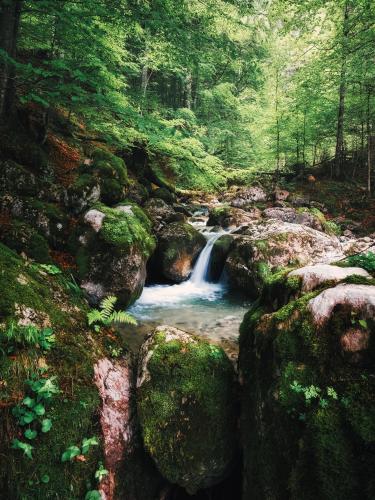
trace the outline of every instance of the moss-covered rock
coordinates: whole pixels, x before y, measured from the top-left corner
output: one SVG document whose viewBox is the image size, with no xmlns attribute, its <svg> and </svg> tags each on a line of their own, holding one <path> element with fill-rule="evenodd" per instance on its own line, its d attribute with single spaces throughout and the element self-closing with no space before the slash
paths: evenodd
<svg viewBox="0 0 375 500">
<path fill-rule="evenodd" d="M 246 225 L 260 218 L 261 212 L 256 208 L 252 208 L 246 211 L 239 208 L 232 207 L 228 205 L 223 205 L 221 206 L 213 207 L 209 213 L 209 218 L 207 224 L 211 226 L 220 226 L 224 228 L 241 226 L 242 225 Z"/>
<path fill-rule="evenodd" d="M 127 175 L 127 170 L 124 161 L 120 158 L 116 156 L 109 151 L 99 148 L 95 148 L 91 153 L 91 161 L 89 161 L 80 167 L 80 173 L 92 176 L 99 184 L 100 188 L 100 197 L 102 202 L 111 206 L 121 201 L 125 196 L 127 187 L 129 183 Z"/>
<path fill-rule="evenodd" d="M 138 409 L 145 447 L 152 457 L 163 476 L 173 483 L 181 486 L 191 493 L 219 482 L 229 470 L 236 452 L 236 402 L 233 367 L 223 350 L 177 329 L 165 325 L 157 328 L 142 346 L 137 386 Z"/>
<path fill-rule="evenodd" d="M 171 206 L 161 199 L 157 198 L 153 198 L 145 203 L 144 209 L 147 214 L 151 220 L 153 224 L 153 230 L 158 233 L 165 225 L 170 223 L 179 221 L 184 222 L 185 218 L 184 214 L 176 212 Z"/>
<path fill-rule="evenodd" d="M 17 194 L 27 196 L 35 196 L 43 183 L 43 181 L 37 182 L 36 176 L 28 169 L 9 159 L 8 161 L 0 162 L 0 192 L 5 193 Z"/>
<path fill-rule="evenodd" d="M 177 201 L 176 200 L 176 196 L 173 192 L 169 190 L 164 187 L 159 187 L 152 192 L 152 197 L 157 199 L 161 199 L 162 200 L 168 204 L 172 204 Z"/>
<path fill-rule="evenodd" d="M 210 259 L 209 264 L 208 274 L 210 279 L 214 281 L 218 281 L 223 271 L 227 257 L 229 253 L 233 240 L 233 236 L 228 234 L 222 236 L 216 240 L 213 246 Z"/>
<path fill-rule="evenodd" d="M 89 294 L 93 302 L 98 302 L 106 295 L 117 295 L 121 304 L 126 305 L 135 301 L 141 293 L 146 279 L 146 263 L 155 247 L 155 241 L 151 233 L 151 223 L 141 208 L 133 204 L 127 203 L 114 208 L 98 205 L 86 213 L 83 220 L 87 228 L 79 238 L 81 244 L 77 252 L 77 261 L 79 268 L 80 276 L 83 281 L 82 285 Z"/>
<path fill-rule="evenodd" d="M 206 243 L 206 238 L 192 226 L 186 223 L 175 222 L 166 225 L 164 229 L 158 234 L 158 246 L 154 265 L 158 267 L 165 278 L 178 283 L 187 279 L 191 273 L 194 261 Z"/>
<path fill-rule="evenodd" d="M 239 367 L 242 384 L 242 408 L 241 427 L 244 458 L 244 485 L 243 498 L 272 498 L 311 499 L 374 498 L 375 486 L 371 472 L 375 465 L 375 454 L 371 443 L 375 442 L 375 428 L 371 423 L 375 413 L 374 369 L 375 351 L 374 346 L 375 326 L 373 313 L 375 306 L 375 287 L 370 285 L 339 285 L 324 291 L 318 290 L 305 294 L 270 313 L 270 306 L 262 297 L 245 317 L 241 326 Z"/>
<path fill-rule="evenodd" d="M 6 245 L 17 252 L 26 254 L 27 256 L 36 261 L 42 263 L 47 263 L 51 261 L 48 244 L 45 238 L 34 229 L 25 223 L 17 220 L 12 220 L 10 223 L 3 226 L 0 232 L 0 240 Z"/>
</svg>

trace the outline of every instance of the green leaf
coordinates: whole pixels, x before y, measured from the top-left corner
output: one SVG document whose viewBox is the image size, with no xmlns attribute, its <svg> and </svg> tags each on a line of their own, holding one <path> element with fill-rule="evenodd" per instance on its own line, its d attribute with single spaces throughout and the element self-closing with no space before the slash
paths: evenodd
<svg viewBox="0 0 375 500">
<path fill-rule="evenodd" d="M 32 412 L 26 412 L 21 419 L 21 425 L 28 424 L 34 421 L 35 419 L 35 414 Z"/>
<path fill-rule="evenodd" d="M 37 434 L 37 431 L 31 429 L 27 429 L 24 433 L 24 435 L 26 438 L 31 440 L 36 438 Z"/>
<path fill-rule="evenodd" d="M 62 454 L 61 459 L 62 462 L 72 461 L 75 457 L 81 454 L 80 448 L 79 448 L 76 446 L 71 446 Z"/>
<path fill-rule="evenodd" d="M 92 491 L 88 491 L 85 496 L 85 500 L 102 500 L 102 497 L 99 491 L 95 490 L 90 490 Z"/>
<path fill-rule="evenodd" d="M 14 439 L 12 443 L 12 448 L 15 449 L 19 449 L 23 451 L 25 456 L 26 456 L 31 459 L 33 458 L 32 455 L 32 451 L 34 448 L 30 444 L 22 442 L 17 439 Z"/>
<path fill-rule="evenodd" d="M 34 407 L 34 411 L 36 415 L 41 416 L 45 414 L 45 407 L 40 403 L 39 403 Z"/>
<path fill-rule="evenodd" d="M 26 397 L 21 403 L 29 408 L 33 408 L 34 407 L 36 402 L 35 399 L 28 397 Z"/>
<path fill-rule="evenodd" d="M 91 446 L 96 446 L 100 444 L 95 436 L 94 437 L 88 438 L 84 438 L 82 442 L 82 454 L 86 454 Z"/>
<path fill-rule="evenodd" d="M 43 419 L 42 424 L 42 429 L 41 429 L 43 433 L 45 433 L 49 432 L 52 427 L 52 423 L 51 419 Z"/>
<path fill-rule="evenodd" d="M 41 482 L 45 484 L 49 483 L 50 479 L 49 475 L 47 474 L 45 474 L 41 476 Z"/>
<path fill-rule="evenodd" d="M 366 320 L 362 319 L 358 321 L 360 325 L 361 326 L 366 329 L 368 328 L 368 325 Z"/>
</svg>

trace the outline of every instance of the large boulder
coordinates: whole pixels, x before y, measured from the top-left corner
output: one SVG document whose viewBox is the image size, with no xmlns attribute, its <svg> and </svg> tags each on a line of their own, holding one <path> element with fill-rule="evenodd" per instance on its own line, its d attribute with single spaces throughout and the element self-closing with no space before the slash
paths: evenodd
<svg viewBox="0 0 375 500">
<path fill-rule="evenodd" d="M 107 295 L 116 295 L 119 299 L 120 303 L 125 306 L 135 301 L 141 294 L 146 278 L 146 264 L 148 259 L 155 247 L 155 241 L 151 233 L 151 222 L 139 207 L 129 204 L 110 208 L 101 204 L 85 213 L 83 220 L 84 230 L 78 239 L 80 244 L 77 250 L 77 260 L 82 281 L 81 285 L 87 292 L 92 303 L 97 303 Z"/>
<path fill-rule="evenodd" d="M 172 483 L 180 485 L 193 495 L 199 489 L 209 487 L 221 481 L 231 468 L 236 452 L 236 393 L 233 366 L 222 349 L 184 332 L 168 326 L 159 326 L 141 347 L 137 387 L 138 412 L 141 424 L 144 443 L 146 449 L 155 462 L 162 475 Z"/>
<path fill-rule="evenodd" d="M 183 213 L 178 213 L 169 205 L 162 199 L 157 198 L 153 198 L 145 203 L 144 209 L 146 213 L 152 221 L 154 231 L 157 232 L 161 230 L 166 224 L 173 222 L 184 221 L 185 217 Z"/>
<path fill-rule="evenodd" d="M 229 234 L 225 234 L 219 237 L 214 243 L 212 249 L 209 263 L 208 274 L 210 280 L 214 281 L 218 281 L 222 275 L 226 260 L 230 251 L 234 238 L 235 237 Z"/>
<path fill-rule="evenodd" d="M 273 220 L 269 220 L 265 222 L 249 226 L 242 235 L 236 237 L 234 241 L 225 266 L 230 286 L 243 291 L 252 296 L 258 295 L 268 275 L 277 268 L 309 264 L 321 262 L 331 262 L 343 256 L 339 239 L 335 236 L 325 234 L 306 226 Z"/>
<path fill-rule="evenodd" d="M 223 197 L 223 201 L 228 202 L 232 206 L 238 208 L 246 208 L 253 205 L 254 203 L 263 202 L 267 201 L 267 196 L 266 192 L 262 188 L 258 186 L 244 187 L 233 186 L 227 191 Z"/>
<path fill-rule="evenodd" d="M 210 210 L 207 225 L 212 226 L 220 226 L 224 228 L 236 227 L 249 224 L 261 217 L 261 211 L 255 207 L 247 211 L 237 208 L 231 207 L 227 205 L 223 205 L 221 206 L 214 207 Z"/>
<path fill-rule="evenodd" d="M 244 464 L 244 484 L 243 499 L 251 498 L 264 499 L 275 498 L 339 500 L 345 498 L 375 498 L 375 485 L 373 474 L 375 463 L 374 443 L 375 439 L 375 355 L 374 346 L 375 324 L 375 285 L 340 284 L 334 287 L 307 293 L 276 310 L 262 300 L 247 314 L 241 326 L 239 367 L 242 386 L 242 405 L 241 428 Z"/>
<path fill-rule="evenodd" d="M 158 236 L 158 248 L 156 254 L 155 264 L 160 270 L 164 278 L 178 283 L 187 280 L 192 271 L 193 263 L 206 243 L 206 238 L 188 223 L 175 222 L 165 226 Z"/>
</svg>

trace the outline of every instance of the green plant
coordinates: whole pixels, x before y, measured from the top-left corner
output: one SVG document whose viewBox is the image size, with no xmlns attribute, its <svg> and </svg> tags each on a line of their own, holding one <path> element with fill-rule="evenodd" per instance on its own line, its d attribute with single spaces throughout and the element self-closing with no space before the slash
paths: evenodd
<svg viewBox="0 0 375 500">
<path fill-rule="evenodd" d="M 136 325 L 136 321 L 131 315 L 124 311 L 116 311 L 114 308 L 117 301 L 117 298 L 113 296 L 108 296 L 107 298 L 103 299 L 100 305 L 100 309 L 93 309 L 87 313 L 87 318 L 89 326 L 94 325 L 95 330 L 98 331 L 101 325 L 105 326 L 109 326 L 114 322 Z"/>
<path fill-rule="evenodd" d="M 100 500 L 103 498 L 98 490 L 91 490 L 87 492 L 85 496 L 85 500 Z"/>
<path fill-rule="evenodd" d="M 105 469 L 101 461 L 99 464 L 99 466 L 95 473 L 95 477 L 98 481 L 100 483 L 103 478 L 108 475 L 108 470 Z"/>
<path fill-rule="evenodd" d="M 362 254 L 350 256 L 342 263 L 345 264 L 343 265 L 360 267 L 371 273 L 375 273 L 375 253 L 371 252 L 366 253 L 368 254 Z"/>
<path fill-rule="evenodd" d="M 50 264 L 38 264 L 39 268 L 43 269 L 44 270 L 49 274 L 51 275 L 55 275 L 62 274 L 62 272 L 57 266 Z"/>
<path fill-rule="evenodd" d="M 18 325 L 13 321 L 8 324 L 8 325 L 2 332 L 2 340 L 6 345 L 6 352 L 9 353 L 14 351 L 18 347 L 39 347 L 45 351 L 49 351 L 55 343 L 56 339 L 51 328 L 45 328 L 41 329 L 33 325 L 28 325 L 26 326 Z"/>
<path fill-rule="evenodd" d="M 74 458 L 79 455 L 83 455 L 87 454 L 92 446 L 97 446 L 100 444 L 95 436 L 90 438 L 85 438 L 82 440 L 82 444 L 81 448 L 75 445 L 69 446 L 63 453 L 61 457 L 61 462 L 73 461 Z"/>
<path fill-rule="evenodd" d="M 23 451 L 25 456 L 26 456 L 30 459 L 32 459 L 32 451 L 34 448 L 34 447 L 27 443 L 22 442 L 17 439 L 14 439 L 12 443 L 12 448 L 15 449 L 19 449 Z"/>
</svg>

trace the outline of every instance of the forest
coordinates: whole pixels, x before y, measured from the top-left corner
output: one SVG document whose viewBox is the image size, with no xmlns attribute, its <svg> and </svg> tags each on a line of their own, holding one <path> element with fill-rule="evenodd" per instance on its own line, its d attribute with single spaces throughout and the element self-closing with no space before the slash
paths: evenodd
<svg viewBox="0 0 375 500">
<path fill-rule="evenodd" d="M 0 497 L 6 500 L 272 500 L 375 500 L 375 122 L 375 2 L 363 0 L 0 0 Z"/>
</svg>

